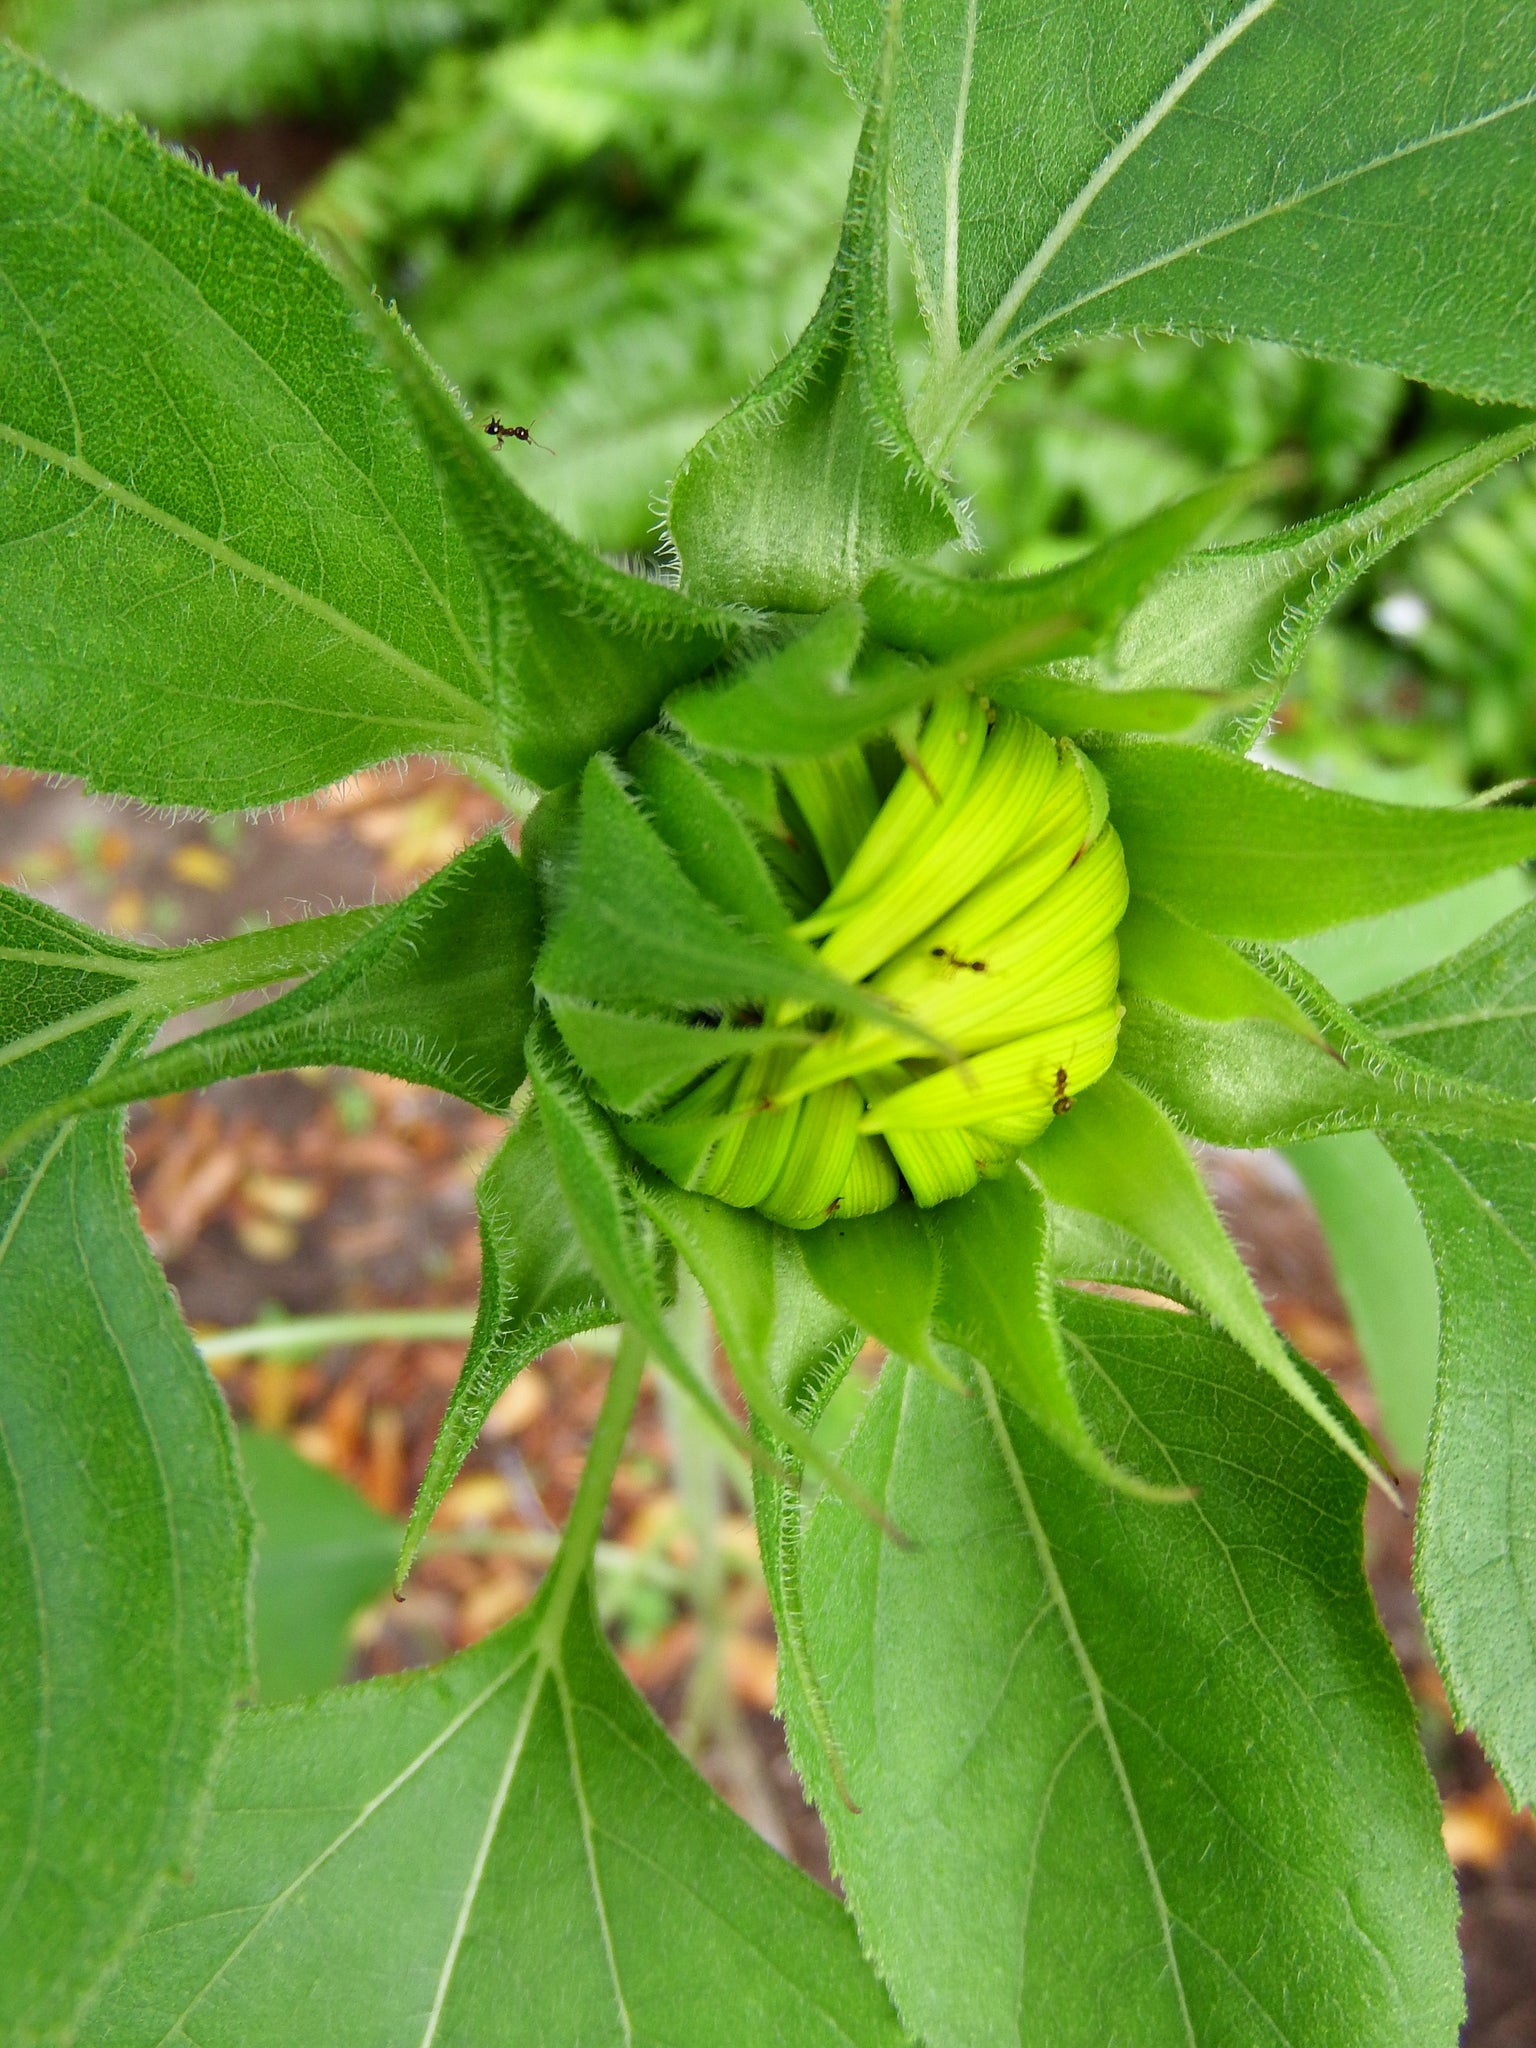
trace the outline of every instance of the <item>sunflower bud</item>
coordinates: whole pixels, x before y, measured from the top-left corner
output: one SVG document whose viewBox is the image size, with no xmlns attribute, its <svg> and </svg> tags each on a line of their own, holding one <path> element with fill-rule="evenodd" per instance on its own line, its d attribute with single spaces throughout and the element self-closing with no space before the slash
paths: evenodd
<svg viewBox="0 0 1536 2048">
<path fill-rule="evenodd" d="M 683 1184 L 799 1229 L 887 1208 L 906 1190 L 923 1207 L 963 1193 L 1016 1157 L 1113 1063 L 1120 1022 L 1116 931 L 1127 905 L 1126 868 L 1099 774 L 1071 742 L 1053 740 L 1028 720 L 958 690 L 933 703 L 884 801 L 862 753 L 784 770 L 786 792 L 818 851 L 831 886 L 795 930 L 842 979 L 859 984 L 891 1011 L 889 1026 L 867 1016 L 832 1022 L 785 1002 L 762 1018 L 765 1026 L 803 1025 L 810 1040 L 723 1063 L 661 1113 L 627 1127 L 638 1149 Z"/>
</svg>

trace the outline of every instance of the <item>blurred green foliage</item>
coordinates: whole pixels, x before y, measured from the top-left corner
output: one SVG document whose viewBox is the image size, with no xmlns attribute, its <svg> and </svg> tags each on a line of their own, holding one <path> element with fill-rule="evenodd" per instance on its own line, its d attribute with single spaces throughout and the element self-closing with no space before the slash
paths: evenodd
<svg viewBox="0 0 1536 2048">
<path fill-rule="evenodd" d="M 1480 786 L 1529 774 L 1536 759 L 1536 472 L 1528 462 L 1492 479 L 1388 566 L 1374 611 L 1375 624 L 1403 650 L 1398 665 L 1411 671 L 1414 722 L 1422 745 L 1437 730 L 1452 773 Z"/>
<path fill-rule="evenodd" d="M 525 485 L 589 540 L 617 552 L 654 545 L 657 494 L 688 447 L 774 360 L 812 312 L 833 254 L 857 127 L 856 111 L 825 59 L 800 0 L 695 0 L 641 11 L 559 9 L 539 29 L 489 50 L 440 53 L 389 120 L 336 162 L 307 197 L 299 216 L 312 230 L 335 237 L 383 287 L 396 291 L 422 337 L 477 409 L 537 427 L 559 459 L 509 445 Z"/>
<path fill-rule="evenodd" d="M 1262 344 L 1200 345 L 1174 336 L 1096 342 L 1005 385 L 956 456 L 962 482 L 971 494 L 985 573 L 1024 573 L 1053 563 L 1229 469 L 1290 449 L 1306 457 L 1294 508 L 1307 512 L 1338 504 L 1366 489 L 1405 406 L 1406 385 L 1390 371 L 1307 360 L 1282 347 Z M 1282 523 L 1276 513 L 1250 530 Z"/>
<path fill-rule="evenodd" d="M 548 11 L 549 0 L 0 0 L 0 30 L 53 65 L 74 88 L 113 111 L 130 111 L 172 136 L 195 124 L 304 114 L 333 128 L 376 119 L 432 51 L 446 45 L 524 31 Z"/>
</svg>

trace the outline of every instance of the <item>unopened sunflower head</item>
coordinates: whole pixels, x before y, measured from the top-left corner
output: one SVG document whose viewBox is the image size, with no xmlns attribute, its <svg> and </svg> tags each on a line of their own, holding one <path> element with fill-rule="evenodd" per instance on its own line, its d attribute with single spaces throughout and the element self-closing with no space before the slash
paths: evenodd
<svg viewBox="0 0 1536 2048">
<path fill-rule="evenodd" d="M 1016 1157 L 1113 1063 L 1120 1021 L 1116 931 L 1127 905 L 1126 867 L 1098 773 L 1076 747 L 962 689 L 931 704 L 883 796 L 877 778 L 880 757 L 857 750 L 782 770 L 782 798 L 797 837 L 813 842 L 830 888 L 795 930 L 839 978 L 861 985 L 891 1015 L 836 1019 L 784 1000 L 764 1013 L 765 1048 L 721 1063 L 663 1110 L 627 1127 L 635 1147 L 685 1185 L 796 1228 L 877 1212 L 907 1194 L 924 1208 L 961 1194 Z M 807 1027 L 809 1043 L 778 1043 L 791 1025 Z"/>
</svg>

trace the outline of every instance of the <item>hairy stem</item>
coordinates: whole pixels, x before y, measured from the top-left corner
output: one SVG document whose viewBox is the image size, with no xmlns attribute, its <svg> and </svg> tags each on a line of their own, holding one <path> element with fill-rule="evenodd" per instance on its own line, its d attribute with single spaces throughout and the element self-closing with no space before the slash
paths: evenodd
<svg viewBox="0 0 1536 2048">
<path fill-rule="evenodd" d="M 541 1647 L 546 1660 L 555 1662 L 574 1595 L 591 1563 L 608 1498 L 638 1396 L 647 1353 L 644 1339 L 627 1326 L 619 1343 L 604 1400 L 550 1579 L 540 1634 Z"/>
<path fill-rule="evenodd" d="M 414 1309 L 376 1309 L 261 1322 L 193 1336 L 199 1350 L 209 1365 L 244 1357 L 293 1355 L 298 1358 L 330 1348 L 379 1341 L 467 1340 L 473 1332 L 477 1313 L 473 1307 Z M 582 1334 L 583 1348 L 600 1352 L 614 1348 L 611 1332 L 598 1329 Z"/>
<path fill-rule="evenodd" d="M 476 1312 L 473 1308 L 440 1308 L 415 1310 L 388 1309 L 359 1311 L 255 1323 L 194 1337 L 205 1361 L 211 1365 L 244 1357 L 290 1354 L 300 1357 L 334 1347 L 378 1341 L 401 1341 L 469 1339 L 474 1327 Z"/>
</svg>

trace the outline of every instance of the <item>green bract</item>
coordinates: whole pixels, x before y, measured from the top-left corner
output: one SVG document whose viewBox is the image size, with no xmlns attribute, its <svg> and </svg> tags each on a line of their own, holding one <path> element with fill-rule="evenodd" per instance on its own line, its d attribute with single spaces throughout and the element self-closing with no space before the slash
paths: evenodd
<svg viewBox="0 0 1536 2048">
<path fill-rule="evenodd" d="M 1418 1289 L 1437 1288 L 1439 1365 L 1419 1533 L 1419 1586 L 1448 1692 L 1518 1799 L 1536 1793 L 1536 1616 L 1523 1569 L 1536 1451 L 1527 1365 L 1536 1317 L 1536 911 L 1350 1008 L 1289 949 L 1536 858 L 1536 810 L 1519 798 L 1420 811 L 1302 782 L 1252 755 L 1312 630 L 1358 575 L 1536 436 L 1522 423 L 1294 529 L 1258 511 L 1282 470 L 1234 473 L 1038 575 L 970 577 L 944 457 L 997 377 L 1076 335 L 1138 325 L 1286 340 L 1516 403 L 1531 401 L 1536 57 L 1525 12 L 1446 0 L 1247 0 L 1247 5 L 822 0 L 816 12 L 865 112 L 833 274 L 803 335 L 684 458 L 667 499 L 675 584 L 604 561 L 535 507 L 402 322 L 249 199 L 0 50 L 0 755 L 140 801 L 230 807 L 277 801 L 411 750 L 466 764 L 526 822 L 487 836 L 403 901 L 165 953 L 105 938 L 9 889 L 0 893 L 0 1872 L 0 2033 L 20 2043 L 197 2041 L 205 2048 L 480 2048 L 493 2041 L 1168 2044 L 1451 2045 L 1460 2017 L 1452 1887 L 1410 1709 L 1360 1574 L 1364 1476 L 1391 1490 L 1385 1456 L 1278 1335 L 1203 1185 L 1193 1145 L 1295 1145 L 1335 1217 L 1375 1189 Z M 473 1337 L 404 1541 L 402 1579 L 498 1394 L 549 1345 L 615 1322 L 625 1330 L 561 1549 L 529 1613 L 436 1672 L 247 1709 L 249 1522 L 228 1420 L 132 1217 L 117 1118 L 138 1097 L 316 1060 L 361 1065 L 460 1095 L 510 1124 L 477 1189 L 484 1270 Z M 753 1842 L 652 1723 L 594 1628 L 588 1570 L 647 1355 L 750 1463 L 792 1752 L 825 1817 L 847 1909 Z M 172 79 L 174 105 L 252 105 L 383 33 L 339 0 L 250 60 L 232 43 L 206 96 Z M 154 2 L 126 7 L 94 73 L 84 6 L 60 16 L 55 49 L 124 92 L 176 26 Z M 889 287 L 893 207 L 916 271 L 929 352 L 910 419 Z M 821 1421 L 865 1339 L 892 1354 L 853 1442 L 836 1454 Z M 689 1274 L 707 1300 L 747 1411 L 739 1423 L 688 1323 Z M 281 982 L 269 1003 L 152 1051 L 167 1017 Z M 501 18 L 481 6 L 415 10 L 386 55 Z M 1412 1385 L 1382 1388 L 1400 1451 L 1424 1424 L 1419 1330 Z M 1338 1229 L 1373 1329 L 1398 1327 L 1360 1276 L 1369 1231 Z M 311 1643 L 273 1689 L 336 1669 Z"/>
</svg>

